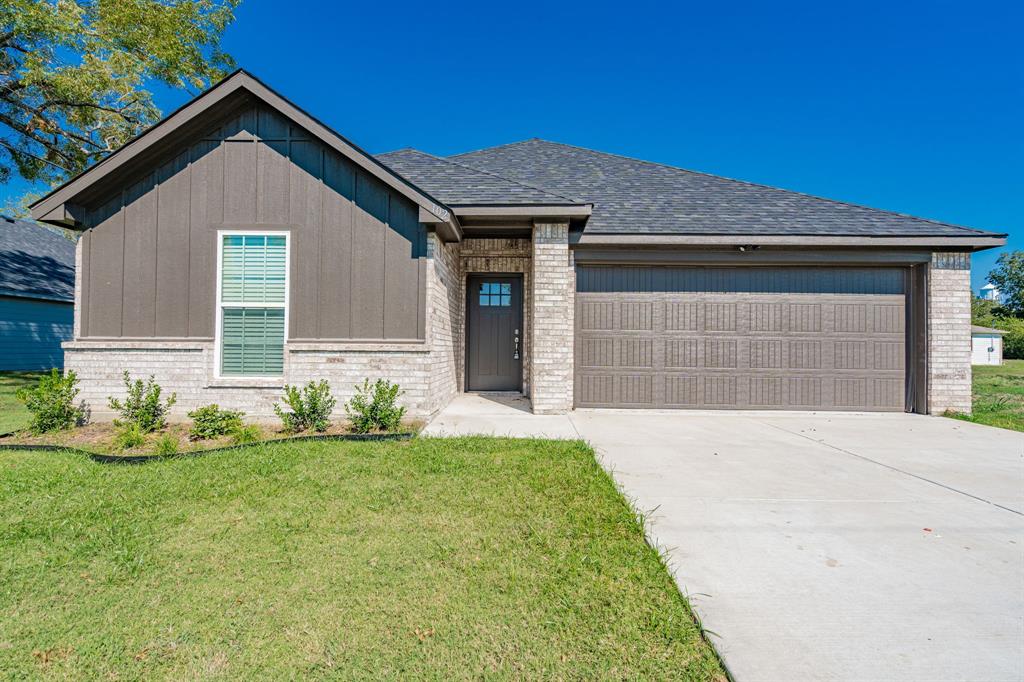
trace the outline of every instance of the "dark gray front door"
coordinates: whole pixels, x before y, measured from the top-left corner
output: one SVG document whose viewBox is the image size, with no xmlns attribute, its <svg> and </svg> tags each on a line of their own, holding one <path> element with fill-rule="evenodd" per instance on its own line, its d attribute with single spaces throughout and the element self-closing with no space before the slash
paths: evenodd
<svg viewBox="0 0 1024 682">
<path fill-rule="evenodd" d="M 467 306 L 467 390 L 484 391 L 520 391 L 522 384 L 523 329 L 522 324 L 522 277 L 517 275 L 472 275 L 468 277 Z"/>
</svg>

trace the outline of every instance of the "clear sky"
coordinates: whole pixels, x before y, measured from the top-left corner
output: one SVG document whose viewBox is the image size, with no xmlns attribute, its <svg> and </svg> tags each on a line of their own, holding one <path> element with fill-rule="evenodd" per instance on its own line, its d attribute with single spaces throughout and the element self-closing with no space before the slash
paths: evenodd
<svg viewBox="0 0 1024 682">
<path fill-rule="evenodd" d="M 225 47 L 245 68 L 359 145 L 374 153 L 412 146 L 441 156 L 535 136 L 1011 235 L 1007 248 L 1024 248 L 1024 3 L 948 1 L 691 3 L 389 2 L 244 0 L 225 38 Z M 992 250 L 975 256 L 974 281 L 977 290 L 997 255 Z M 160 102 L 168 110 L 187 99 L 179 93 L 161 93 Z"/>
</svg>

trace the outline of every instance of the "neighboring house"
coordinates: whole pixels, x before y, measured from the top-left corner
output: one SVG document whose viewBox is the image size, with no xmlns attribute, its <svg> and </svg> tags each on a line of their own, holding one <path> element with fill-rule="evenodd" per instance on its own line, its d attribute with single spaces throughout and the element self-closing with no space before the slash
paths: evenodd
<svg viewBox="0 0 1024 682">
<path fill-rule="evenodd" d="M 66 363 L 82 377 L 83 394 L 99 417 L 109 395 L 120 392 L 120 372 L 151 375 L 178 396 L 178 415 L 210 401 L 266 418 L 283 385 L 326 377 L 342 401 L 362 377 L 385 377 L 401 383 L 411 416 L 432 415 L 461 391 L 522 391 L 539 414 L 581 407 L 970 411 L 970 260 L 972 252 L 1004 244 L 1004 236 L 540 140 L 531 140 L 443 158 L 410 149 L 372 157 L 245 72 L 237 72 L 32 207 L 35 218 L 84 231 L 79 248 L 75 341 L 66 344 Z"/>
<path fill-rule="evenodd" d="M 0 216 L 0 370 L 41 370 L 64 367 L 64 356 L 61 343 L 72 338 L 75 269 L 75 243 L 53 228 L 27 221 Z"/>
<path fill-rule="evenodd" d="M 1003 365 L 1003 337 L 1007 332 L 1001 330 L 975 325 L 971 325 L 972 347 L 972 365 Z"/>
<path fill-rule="evenodd" d="M 997 302 L 997 303 L 1001 302 L 1001 292 L 996 286 L 990 283 L 988 283 L 980 289 L 979 296 L 982 299 Z"/>
</svg>

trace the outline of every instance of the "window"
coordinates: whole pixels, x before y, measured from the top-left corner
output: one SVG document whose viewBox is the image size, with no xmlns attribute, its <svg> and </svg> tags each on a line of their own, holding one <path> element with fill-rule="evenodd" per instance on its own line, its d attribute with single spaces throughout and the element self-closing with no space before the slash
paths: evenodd
<svg viewBox="0 0 1024 682">
<path fill-rule="evenodd" d="M 219 333 L 220 339 L 219 373 L 223 376 L 278 376 L 282 374 L 286 320 L 288 253 L 287 234 L 254 234 L 220 233 L 220 278 L 218 294 Z"/>
<path fill-rule="evenodd" d="M 479 301 L 479 306 L 496 306 L 507 307 L 511 305 L 511 284 L 507 283 L 493 283 L 485 282 L 480 284 Z"/>
</svg>

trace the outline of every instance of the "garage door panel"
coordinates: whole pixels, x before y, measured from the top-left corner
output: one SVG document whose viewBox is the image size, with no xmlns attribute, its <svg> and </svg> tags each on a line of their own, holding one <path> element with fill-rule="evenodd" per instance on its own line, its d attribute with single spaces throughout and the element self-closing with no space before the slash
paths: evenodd
<svg viewBox="0 0 1024 682">
<path fill-rule="evenodd" d="M 701 388 L 699 376 L 689 374 L 683 375 L 670 374 L 664 376 L 665 394 L 665 405 L 672 407 L 698 407 L 701 403 Z"/>
<path fill-rule="evenodd" d="M 905 325 L 904 271 L 897 269 L 840 268 L 836 269 L 751 268 L 746 275 L 736 268 L 636 267 L 626 276 L 613 274 L 620 268 L 582 267 L 577 270 L 576 399 L 577 406 L 612 407 L 902 410 L 904 405 Z M 629 291 L 630 282 L 645 289 Z"/>
<path fill-rule="evenodd" d="M 905 344 L 902 341 L 898 342 L 873 342 L 874 354 L 874 369 L 883 370 L 903 370 L 905 363 Z"/>
<path fill-rule="evenodd" d="M 694 302 L 674 301 L 664 301 L 663 305 L 665 325 L 663 330 L 670 331 L 692 332 L 702 328 L 702 304 Z"/>
</svg>

